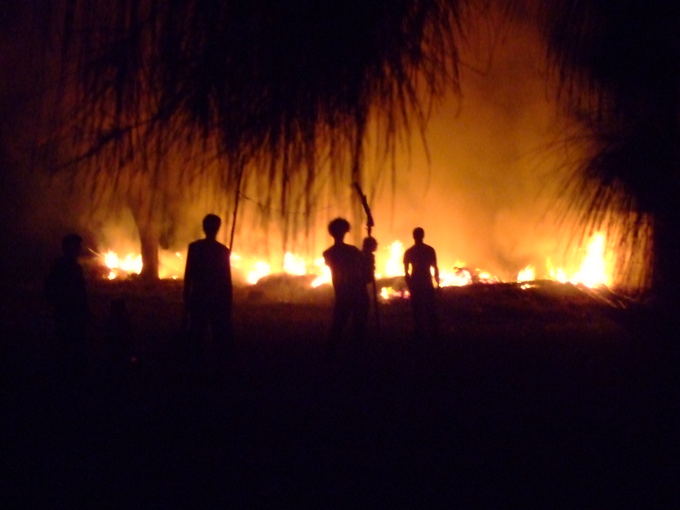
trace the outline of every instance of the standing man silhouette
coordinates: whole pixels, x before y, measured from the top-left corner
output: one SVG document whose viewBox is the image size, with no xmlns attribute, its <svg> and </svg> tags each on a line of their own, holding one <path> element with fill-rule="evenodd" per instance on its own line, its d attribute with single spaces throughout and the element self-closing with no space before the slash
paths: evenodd
<svg viewBox="0 0 680 510">
<path fill-rule="evenodd" d="M 334 240 L 334 245 L 323 252 L 324 260 L 331 270 L 335 299 L 331 329 L 329 350 L 331 355 L 336 348 L 346 324 L 351 318 L 353 339 L 357 344 L 363 339 L 368 313 L 369 299 L 367 291 L 366 260 L 361 251 L 354 246 L 344 243 L 344 236 L 350 231 L 350 225 L 348 221 L 342 218 L 336 218 L 329 223 L 328 231 Z"/>
<path fill-rule="evenodd" d="M 414 332 L 416 337 L 422 337 L 428 334 L 431 339 L 437 335 L 437 324 L 435 291 L 431 269 L 434 270 L 434 279 L 438 288 L 440 282 L 435 249 L 423 242 L 424 232 L 423 228 L 418 227 L 413 230 L 414 245 L 406 250 L 403 258 L 405 279 L 411 295 L 411 302 L 414 320 Z"/>
<path fill-rule="evenodd" d="M 89 315 L 85 281 L 82 269 L 78 261 L 81 250 L 82 238 L 76 234 L 68 234 L 62 240 L 62 256 L 55 260 L 45 282 L 45 293 L 47 298 L 54 310 L 56 335 L 60 342 L 66 370 L 69 375 L 79 375 L 84 372 L 87 358 L 87 347 L 86 332 Z"/>
<path fill-rule="evenodd" d="M 189 244 L 184 279 L 184 302 L 189 321 L 188 326 L 190 338 L 198 354 L 201 350 L 201 345 L 208 329 L 211 329 L 213 340 L 222 349 L 229 348 L 232 341 L 231 319 L 232 299 L 232 283 L 230 265 L 230 250 L 215 239 L 222 220 L 216 215 L 208 213 L 203 220 L 203 229 L 206 237 Z"/>
</svg>

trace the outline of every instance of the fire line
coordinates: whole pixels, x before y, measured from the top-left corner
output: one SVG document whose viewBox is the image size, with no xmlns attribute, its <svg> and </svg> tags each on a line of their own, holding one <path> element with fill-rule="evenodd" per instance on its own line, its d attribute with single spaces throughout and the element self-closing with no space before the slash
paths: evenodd
<svg viewBox="0 0 680 510">
<path fill-rule="evenodd" d="M 545 262 L 545 271 L 540 276 L 535 265 L 530 264 L 518 271 L 515 281 L 522 284 L 522 288 L 530 288 L 529 283 L 538 277 L 563 283 L 577 284 L 592 288 L 612 286 L 614 261 L 612 254 L 606 252 L 606 234 L 597 231 L 590 239 L 582 252 L 582 258 L 571 271 L 564 267 L 555 267 L 549 257 Z M 275 268 L 271 261 L 232 252 L 231 262 L 233 274 L 247 285 L 255 285 L 264 277 L 277 273 L 299 276 L 308 275 L 313 277 L 309 285 L 311 289 L 331 283 L 330 269 L 323 263 L 323 258 L 310 259 L 291 252 L 285 252 L 279 268 Z M 96 255 L 106 271 L 105 278 L 112 280 L 140 274 L 142 269 L 142 256 L 138 253 L 119 253 L 111 249 Z M 479 283 L 483 284 L 500 283 L 501 279 L 486 271 L 471 268 L 458 260 L 453 266 L 445 266 L 440 269 L 441 287 L 462 286 Z M 404 244 L 397 239 L 376 254 L 376 279 L 403 277 L 403 262 Z M 160 278 L 177 279 L 182 277 L 185 260 L 184 253 L 161 250 L 159 254 Z M 395 288 L 391 286 L 381 286 L 380 297 L 384 300 L 409 298 L 406 288 Z"/>
</svg>

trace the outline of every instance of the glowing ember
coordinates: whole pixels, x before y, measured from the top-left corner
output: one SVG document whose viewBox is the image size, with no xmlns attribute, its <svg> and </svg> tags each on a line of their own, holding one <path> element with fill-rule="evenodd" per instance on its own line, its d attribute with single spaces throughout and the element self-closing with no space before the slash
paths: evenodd
<svg viewBox="0 0 680 510">
<path fill-rule="evenodd" d="M 381 299 L 386 300 L 397 298 L 409 298 L 410 294 L 408 290 L 396 290 L 391 287 L 382 287 L 380 290 L 380 295 Z"/>
</svg>

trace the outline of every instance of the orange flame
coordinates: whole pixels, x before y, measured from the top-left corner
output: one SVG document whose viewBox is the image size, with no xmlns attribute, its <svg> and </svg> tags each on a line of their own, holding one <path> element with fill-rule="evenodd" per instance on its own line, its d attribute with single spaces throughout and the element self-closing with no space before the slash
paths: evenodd
<svg viewBox="0 0 680 510">
<path fill-rule="evenodd" d="M 606 252 L 606 237 L 604 233 L 598 231 L 589 240 L 586 247 L 584 256 L 576 270 L 570 272 L 563 267 L 555 267 L 549 257 L 546 261 L 546 271 L 548 279 L 564 283 L 580 284 L 592 288 L 603 286 L 611 286 L 613 281 L 614 255 Z M 517 274 L 517 282 L 532 281 L 536 279 L 536 272 L 533 265 L 528 265 Z"/>
<path fill-rule="evenodd" d="M 590 287 L 611 286 L 613 279 L 614 256 L 606 251 L 606 235 L 598 231 L 590 239 L 582 252 L 584 256 L 571 273 L 563 267 L 555 267 L 549 257 L 545 263 L 545 274 L 548 279 L 566 283 L 579 284 Z M 310 284 L 312 288 L 330 284 L 331 280 L 330 270 L 325 264 L 323 258 L 309 259 L 291 252 L 286 252 L 283 257 L 279 271 L 291 275 L 314 275 Z M 477 269 L 471 270 L 462 261 L 457 261 L 451 270 L 445 267 L 440 270 L 440 287 L 469 285 L 473 283 L 494 283 L 502 281 L 490 273 Z M 232 271 L 250 285 L 254 285 L 262 278 L 275 272 L 273 264 L 269 261 L 236 253 L 231 254 Z M 134 274 L 139 274 L 143 268 L 141 254 L 131 253 L 122 256 L 110 249 L 99 255 L 102 264 L 109 270 L 106 276 L 110 280 Z M 404 244 L 398 239 L 376 254 L 376 279 L 403 276 L 403 262 Z M 161 250 L 159 254 L 159 277 L 177 279 L 183 274 L 185 259 L 184 253 Z M 527 282 L 536 280 L 537 272 L 534 265 L 530 264 L 517 273 L 516 281 L 523 284 L 522 288 L 528 288 Z M 408 291 L 396 289 L 386 286 L 381 288 L 380 295 L 383 300 L 408 297 Z"/>
</svg>

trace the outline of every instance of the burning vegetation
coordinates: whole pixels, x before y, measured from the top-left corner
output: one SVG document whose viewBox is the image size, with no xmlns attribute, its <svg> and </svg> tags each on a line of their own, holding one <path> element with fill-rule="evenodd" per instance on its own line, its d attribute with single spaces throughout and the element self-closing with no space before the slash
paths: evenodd
<svg viewBox="0 0 680 510">
<path fill-rule="evenodd" d="M 360 206 L 347 185 L 359 170 L 378 222 L 375 233 L 381 243 L 376 256 L 376 275 L 382 300 L 409 297 L 402 277 L 406 232 L 422 223 L 438 253 L 442 287 L 518 282 L 527 287 L 538 280 L 639 291 L 649 285 L 649 234 L 632 220 L 624 220 L 628 205 L 609 196 L 593 210 L 589 206 L 600 189 L 590 181 L 579 188 L 580 178 L 573 175 L 573 163 L 589 157 L 588 149 L 578 143 L 586 128 L 563 113 L 564 103 L 545 96 L 544 66 L 539 63 L 545 48 L 534 28 L 520 22 L 501 32 L 505 47 L 492 49 L 497 34 L 476 33 L 472 41 L 460 47 L 460 56 L 474 63 L 494 53 L 485 74 L 463 67 L 457 75 L 464 101 L 451 89 L 435 98 L 432 91 L 416 83 L 410 112 L 418 119 L 418 106 L 430 96 L 435 106 L 419 130 L 384 131 L 390 118 L 388 109 L 370 109 L 359 147 L 334 146 L 324 134 L 304 165 L 299 160 L 302 152 L 291 153 L 284 166 L 262 157 L 240 162 L 243 173 L 238 175 L 211 152 L 220 145 L 212 138 L 204 143 L 190 131 L 162 162 L 139 145 L 119 175 L 117 191 L 108 188 L 110 179 L 95 179 L 100 193 L 130 212 L 135 224 L 125 233 L 93 236 L 108 279 L 118 279 L 148 273 L 166 279 L 182 279 L 186 244 L 198 235 L 193 226 L 206 211 L 221 211 L 226 224 L 221 241 L 234 248 L 231 261 L 235 280 L 243 285 L 270 284 L 280 274 L 298 278 L 300 287 L 315 288 L 330 283 L 330 273 L 319 256 L 327 239 L 324 234 L 327 218 L 338 215 L 352 219 L 355 245 L 360 243 Z M 183 132 L 170 118 L 154 129 Z M 90 161 L 109 162 L 106 150 Z M 570 214 L 543 222 L 547 211 L 558 217 L 566 211 Z M 336 140 L 357 140 L 355 135 L 339 134 Z M 284 157 L 277 148 L 267 158 Z M 307 164 L 313 165 L 314 179 L 307 175 Z M 229 228 L 235 228 L 235 241 L 229 238 Z"/>
<path fill-rule="evenodd" d="M 528 288 L 537 280 L 547 280 L 584 286 L 592 289 L 614 286 L 615 254 L 607 251 L 607 240 L 604 232 L 596 232 L 578 251 L 582 257 L 563 267 L 555 267 L 549 258 L 545 262 L 543 268 L 529 265 L 519 270 L 515 279 L 511 281 L 523 284 L 521 288 Z M 315 288 L 331 283 L 330 269 L 324 264 L 323 258 L 309 258 L 289 252 L 285 252 L 279 265 L 272 261 L 234 252 L 231 256 L 232 269 L 236 281 L 248 286 L 256 285 L 271 276 L 286 275 L 305 278 L 304 286 Z M 376 253 L 376 276 L 380 290 L 380 297 L 384 300 L 410 297 L 403 280 L 403 264 L 404 244 L 400 241 L 394 241 Z M 484 270 L 472 267 L 459 260 L 449 264 L 450 254 L 440 254 L 440 287 L 467 286 L 465 285 L 504 283 L 502 279 Z M 97 253 L 96 262 L 102 268 L 101 276 L 110 280 L 136 277 L 142 272 L 142 259 L 140 253 L 118 253 L 112 250 L 108 250 L 103 253 Z M 160 276 L 165 279 L 181 279 L 183 275 L 185 256 L 183 252 L 160 251 Z"/>
<path fill-rule="evenodd" d="M 213 210 L 235 226 L 236 240 L 232 265 L 244 284 L 254 284 L 272 273 L 309 276 L 316 287 L 328 279 L 318 260 L 320 240 L 297 241 L 322 230 L 316 222 L 340 214 L 358 224 L 359 210 L 344 191 L 352 181 L 363 182 L 378 218 L 378 273 L 382 279 L 397 278 L 402 270 L 396 243 L 417 223 L 427 227 L 440 256 L 443 285 L 546 279 L 632 289 L 677 288 L 677 162 L 676 67 L 675 32 L 668 14 L 634 1 L 621 8 L 597 2 L 520 2 L 500 3 L 447 0 L 330 3 L 290 2 L 278 7 L 228 0 L 157 2 L 50 0 L 50 15 L 25 30 L 49 39 L 34 55 L 47 64 L 29 80 L 44 90 L 34 106 L 42 115 L 33 132 L 46 157 L 39 166 L 58 170 L 50 188 L 37 187 L 32 204 L 75 190 L 87 207 L 69 195 L 70 216 L 62 214 L 51 228 L 87 231 L 111 279 L 137 274 L 151 278 L 182 278 L 183 247 L 192 237 L 185 212 L 197 203 L 196 194 L 210 189 L 219 197 Z M 113 239 L 101 235 L 102 212 L 128 210 L 135 222 L 134 235 Z M 556 227 L 537 236 L 532 229 L 543 213 L 558 201 L 573 213 L 566 229 Z M 398 285 L 382 295 L 405 295 Z"/>
</svg>

